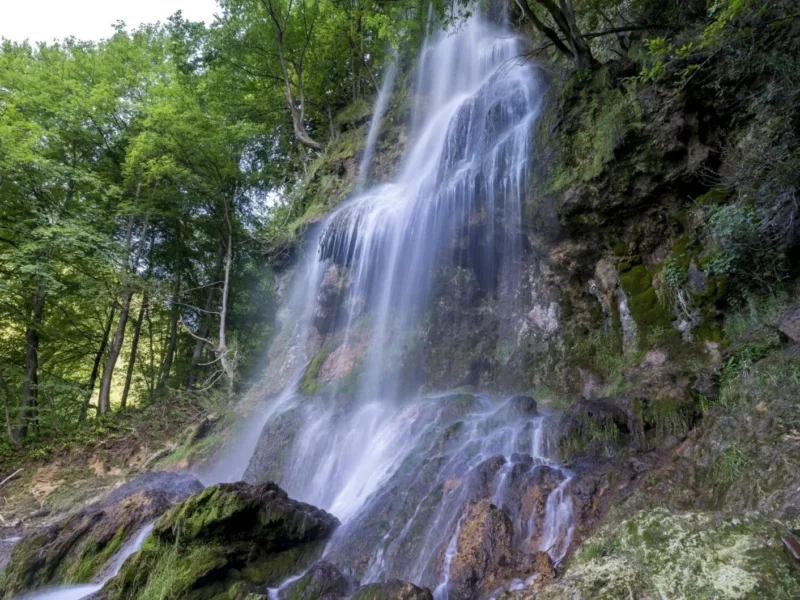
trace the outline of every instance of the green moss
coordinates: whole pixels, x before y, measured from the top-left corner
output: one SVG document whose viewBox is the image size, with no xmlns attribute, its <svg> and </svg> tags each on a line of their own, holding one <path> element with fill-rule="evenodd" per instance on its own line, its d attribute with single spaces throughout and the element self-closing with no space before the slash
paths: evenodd
<svg viewBox="0 0 800 600">
<path fill-rule="evenodd" d="M 642 416 L 645 424 L 649 431 L 650 442 L 656 442 L 652 445 L 658 445 L 657 442 L 668 436 L 683 437 L 688 433 L 694 421 L 694 405 L 678 399 L 669 397 L 657 400 L 651 400 L 646 403 Z"/>
<path fill-rule="evenodd" d="M 627 253 L 627 244 L 622 241 L 618 241 L 612 246 L 613 253 L 617 256 L 625 256 Z"/>
<path fill-rule="evenodd" d="M 103 568 L 114 554 L 123 544 L 126 538 L 126 528 L 123 524 L 118 529 L 113 538 L 104 544 L 100 544 L 90 538 L 83 546 L 79 556 L 74 563 L 65 562 L 64 567 L 64 576 L 58 579 L 67 583 L 82 583 L 91 581 Z"/>
<path fill-rule="evenodd" d="M 323 548 L 324 544 L 309 544 L 297 547 L 279 553 L 267 556 L 249 564 L 238 573 L 242 579 L 254 584 L 272 586 L 276 586 L 297 571 L 307 567 L 319 554 Z"/>
<path fill-rule="evenodd" d="M 616 423 L 610 419 L 600 419 L 592 417 L 588 417 L 576 426 L 572 427 L 558 439 L 558 451 L 563 460 L 568 460 L 579 455 L 584 455 L 588 453 L 601 454 L 608 453 L 611 445 L 619 441 L 622 435 Z"/>
<path fill-rule="evenodd" d="M 299 389 L 301 393 L 307 396 L 315 396 L 319 394 L 323 386 L 318 377 L 319 370 L 329 355 L 329 350 L 325 347 L 314 356 L 306 369 L 300 383 Z"/>
<path fill-rule="evenodd" d="M 165 466 L 187 461 L 192 462 L 201 460 L 210 456 L 221 446 L 224 441 L 224 437 L 222 431 L 215 431 L 196 441 L 187 439 L 159 463 Z"/>
<path fill-rule="evenodd" d="M 334 118 L 334 122 L 338 125 L 346 128 L 350 128 L 368 120 L 372 113 L 372 108 L 371 104 L 361 97 L 340 111 Z"/>
<path fill-rule="evenodd" d="M 560 110 L 570 106 L 570 115 L 576 118 L 553 140 L 558 150 L 560 161 L 551 180 L 551 190 L 556 191 L 563 190 L 578 182 L 586 182 L 598 177 L 613 159 L 616 150 L 630 132 L 640 127 L 641 109 L 632 91 L 612 86 L 607 70 L 601 69 L 590 74 L 574 73 L 563 87 L 560 103 Z"/>
<path fill-rule="evenodd" d="M 739 477 L 740 477 L 751 461 L 750 455 L 741 448 L 737 446 L 733 446 L 714 456 L 712 468 L 712 478 L 714 483 L 720 485 L 730 484 Z"/>
<path fill-rule="evenodd" d="M 238 598 L 263 589 L 265 585 L 274 586 L 295 572 L 308 566 L 319 554 L 324 546 L 325 536 L 306 520 L 304 514 L 284 504 L 285 500 L 265 500 L 270 497 L 252 496 L 253 490 L 242 484 L 213 486 L 189 498 L 166 513 L 156 524 L 153 531 L 135 557 L 124 566 L 119 575 L 109 585 L 108 600 L 166 600 L 172 598 L 184 598 L 188 600 L 224 600 L 231 597 L 231 587 L 236 587 Z"/>
<path fill-rule="evenodd" d="M 626 271 L 620 273 L 620 282 L 627 296 L 629 309 L 640 334 L 647 334 L 657 328 L 669 328 L 672 321 L 672 315 L 659 299 L 653 286 L 651 275 L 647 268 L 643 265 L 637 265 Z"/>
</svg>

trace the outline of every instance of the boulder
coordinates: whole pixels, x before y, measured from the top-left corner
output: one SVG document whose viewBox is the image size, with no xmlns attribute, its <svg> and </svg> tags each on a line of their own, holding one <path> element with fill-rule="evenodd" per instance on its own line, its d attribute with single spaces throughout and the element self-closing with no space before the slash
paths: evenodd
<svg viewBox="0 0 800 600">
<path fill-rule="evenodd" d="M 280 591 L 279 600 L 334 600 L 349 595 L 351 588 L 351 582 L 332 564 L 321 560 L 313 566 L 299 579 Z"/>
<path fill-rule="evenodd" d="M 350 600 L 433 600 L 433 596 L 428 588 L 422 588 L 412 584 L 398 580 L 391 580 L 381 583 L 376 583 L 363 586 L 357 589 Z"/>
<path fill-rule="evenodd" d="M 243 477 L 244 481 L 254 484 L 264 483 L 270 481 L 281 482 L 284 466 L 287 462 L 289 453 L 302 423 L 303 415 L 301 407 L 295 407 L 271 418 L 262 431 Z"/>
<path fill-rule="evenodd" d="M 3 574 L 2 586 L 6 599 L 27 591 L 55 584 L 90 582 L 100 573 L 107 562 L 128 540 L 147 524 L 160 516 L 174 503 L 204 488 L 194 476 L 182 473 L 151 472 L 131 481 L 116 489 L 104 500 L 80 511 L 57 523 L 36 530 L 16 545 L 8 565 Z"/>
<path fill-rule="evenodd" d="M 496 587 L 496 578 L 499 571 L 511 564 L 513 526 L 507 515 L 488 500 L 466 506 L 457 543 L 457 553 L 450 566 L 448 596 L 452 600 L 477 600 Z"/>
<path fill-rule="evenodd" d="M 288 495 L 273 482 L 255 486 L 240 482 L 213 486 L 173 507 L 157 521 L 152 532 L 139 552 L 125 564 L 119 574 L 99 594 L 99 598 L 116 600 L 157 597 L 196 599 L 210 598 L 234 590 L 237 597 L 245 598 L 250 593 L 262 593 L 265 586 L 273 587 L 313 562 L 339 523 L 335 517 L 315 507 L 289 499 Z"/>
<path fill-rule="evenodd" d="M 797 308 L 782 315 L 779 320 L 777 326 L 779 331 L 795 342 L 800 342 L 800 308 Z"/>
</svg>

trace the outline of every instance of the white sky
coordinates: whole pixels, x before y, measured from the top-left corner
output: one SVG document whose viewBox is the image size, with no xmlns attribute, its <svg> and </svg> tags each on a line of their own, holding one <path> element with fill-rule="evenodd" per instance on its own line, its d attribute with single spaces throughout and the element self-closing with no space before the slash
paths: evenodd
<svg viewBox="0 0 800 600">
<path fill-rule="evenodd" d="M 184 17 L 190 20 L 212 22 L 216 7 L 216 0 L 0 0 L 0 36 L 18 42 L 25 40 L 50 42 L 73 35 L 82 40 L 97 40 L 108 37 L 113 33 L 112 26 L 118 20 L 124 21 L 130 29 L 143 23 L 159 21 L 163 22 L 177 10 L 182 10 Z"/>
</svg>

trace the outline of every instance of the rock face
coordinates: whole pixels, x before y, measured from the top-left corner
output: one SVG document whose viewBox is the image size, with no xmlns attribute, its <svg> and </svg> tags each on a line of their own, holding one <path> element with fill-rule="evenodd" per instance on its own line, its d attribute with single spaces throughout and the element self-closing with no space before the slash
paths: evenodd
<svg viewBox="0 0 800 600">
<path fill-rule="evenodd" d="M 488 500 L 466 506 L 457 546 L 458 553 L 453 560 L 450 571 L 449 597 L 455 600 L 476 600 L 485 596 L 493 589 L 496 576 L 501 569 L 509 566 L 512 560 L 512 524 L 508 516 Z"/>
<path fill-rule="evenodd" d="M 280 593 L 280 600 L 335 600 L 349 595 L 352 586 L 350 581 L 333 565 L 322 560 L 313 566 L 303 576 Z"/>
<path fill-rule="evenodd" d="M 244 480 L 250 483 L 261 483 L 269 481 L 281 481 L 283 467 L 288 459 L 288 455 L 301 424 L 302 414 L 299 409 L 291 409 L 271 420 L 265 427 L 260 436 L 256 447 L 244 475 Z"/>
<path fill-rule="evenodd" d="M 161 515 L 175 502 L 203 489 L 202 484 L 190 474 L 157 472 L 146 474 L 118 488 L 103 501 L 85 509 L 55 524 L 39 529 L 17 544 L 3 576 L 2 587 L 7 599 L 22 592 L 60 583 L 82 583 L 91 581 L 103 568 L 106 563 L 137 531 Z"/>
<path fill-rule="evenodd" d="M 312 506 L 291 500 L 285 492 L 272 483 L 255 486 L 244 483 L 215 485 L 175 506 L 160 519 L 139 553 L 125 564 L 119 575 L 102 590 L 99 597 L 118 600 L 151 597 L 154 593 L 162 597 L 195 599 L 220 597 L 246 597 L 247 593 L 263 591 L 264 586 L 275 586 L 313 561 L 322 549 L 324 543 L 339 524 L 336 518 Z"/>
<path fill-rule="evenodd" d="M 599 598 L 636 598 L 641 600 L 714 598 L 720 600 L 747 598 L 792 598 L 797 596 L 798 574 L 793 561 L 768 523 L 741 518 L 719 518 L 707 513 L 674 514 L 662 508 L 637 514 L 620 524 L 607 526 L 585 544 L 572 560 L 564 578 L 529 591 L 509 593 L 503 596 L 503 600 L 587 600 Z"/>
<path fill-rule="evenodd" d="M 430 590 L 397 580 L 390 580 L 386 582 L 371 584 L 358 588 L 350 600 L 434 600 Z"/>
</svg>

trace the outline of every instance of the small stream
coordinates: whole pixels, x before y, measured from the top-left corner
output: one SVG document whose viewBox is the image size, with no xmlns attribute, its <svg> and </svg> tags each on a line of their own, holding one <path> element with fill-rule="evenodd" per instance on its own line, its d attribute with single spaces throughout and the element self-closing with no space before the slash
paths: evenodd
<svg viewBox="0 0 800 600">
<path fill-rule="evenodd" d="M 141 548 L 154 526 L 154 522 L 145 526 L 114 555 L 95 583 L 57 587 L 36 592 L 30 595 L 23 596 L 20 600 L 79 600 L 90 596 L 101 589 L 109 581 L 118 574 L 126 560 Z"/>
</svg>

